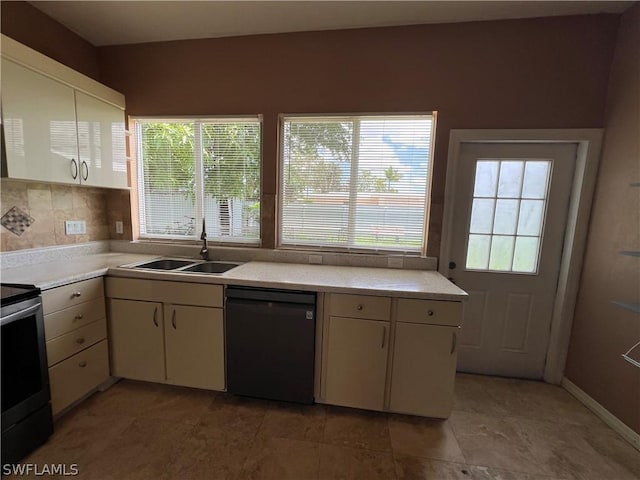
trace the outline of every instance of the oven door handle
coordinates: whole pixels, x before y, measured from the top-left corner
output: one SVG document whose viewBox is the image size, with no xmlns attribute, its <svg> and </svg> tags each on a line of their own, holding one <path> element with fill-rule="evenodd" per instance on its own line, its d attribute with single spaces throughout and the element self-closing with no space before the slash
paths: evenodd
<svg viewBox="0 0 640 480">
<path fill-rule="evenodd" d="M 39 303 L 27 308 L 10 314 L 5 316 L 0 319 L 0 324 L 5 325 L 14 321 L 20 318 L 27 316 L 41 308 L 41 304 Z"/>
</svg>

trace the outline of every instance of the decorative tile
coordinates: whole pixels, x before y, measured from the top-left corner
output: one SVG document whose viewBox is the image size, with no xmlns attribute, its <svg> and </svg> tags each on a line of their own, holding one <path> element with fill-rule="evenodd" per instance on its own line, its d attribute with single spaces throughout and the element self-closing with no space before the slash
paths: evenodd
<svg viewBox="0 0 640 480">
<path fill-rule="evenodd" d="M 8 230 L 20 237 L 34 221 L 36 220 L 27 213 L 15 206 L 14 206 L 0 218 L 0 223 Z"/>
</svg>

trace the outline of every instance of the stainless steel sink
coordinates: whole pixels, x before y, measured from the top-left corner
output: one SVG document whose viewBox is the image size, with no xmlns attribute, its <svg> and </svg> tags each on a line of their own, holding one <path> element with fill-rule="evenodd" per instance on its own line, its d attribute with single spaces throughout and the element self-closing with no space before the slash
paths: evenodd
<svg viewBox="0 0 640 480">
<path fill-rule="evenodd" d="M 190 265 L 194 263 L 194 261 L 187 260 L 165 259 L 159 259 L 161 260 L 156 260 L 142 264 L 136 266 L 135 268 L 141 268 L 159 270 L 173 270 Z"/>
<path fill-rule="evenodd" d="M 204 273 L 218 274 L 226 272 L 240 265 L 241 264 L 236 263 L 220 262 L 205 262 L 190 266 L 181 270 L 181 272 Z"/>
</svg>

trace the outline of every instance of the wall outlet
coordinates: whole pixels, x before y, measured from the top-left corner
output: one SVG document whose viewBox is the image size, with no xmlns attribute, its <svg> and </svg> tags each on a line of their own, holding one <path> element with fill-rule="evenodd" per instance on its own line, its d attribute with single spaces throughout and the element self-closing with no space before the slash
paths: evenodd
<svg viewBox="0 0 640 480">
<path fill-rule="evenodd" d="M 66 235 L 73 235 L 86 234 L 86 222 L 83 220 L 76 221 L 65 221 L 65 231 Z"/>
<path fill-rule="evenodd" d="M 309 264 L 315 264 L 319 265 L 323 263 L 323 260 L 322 255 L 309 255 Z"/>
<path fill-rule="evenodd" d="M 115 224 L 116 233 L 118 234 L 122 234 L 124 233 L 123 228 L 123 222 L 121 221 L 116 221 Z"/>
<path fill-rule="evenodd" d="M 392 256 L 388 257 L 388 267 L 391 268 L 396 268 L 400 269 L 403 268 L 403 258 L 401 257 L 397 257 Z"/>
</svg>

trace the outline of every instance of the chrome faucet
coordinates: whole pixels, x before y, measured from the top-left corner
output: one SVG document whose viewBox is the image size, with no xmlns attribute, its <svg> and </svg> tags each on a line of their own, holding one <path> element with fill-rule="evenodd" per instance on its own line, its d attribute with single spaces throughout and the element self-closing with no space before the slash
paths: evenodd
<svg viewBox="0 0 640 480">
<path fill-rule="evenodd" d="M 200 256 L 205 260 L 209 260 L 209 252 L 207 244 L 207 240 L 206 227 L 205 220 L 203 217 L 202 226 L 202 231 L 200 239 L 203 241 L 203 245 L 200 251 Z"/>
</svg>

